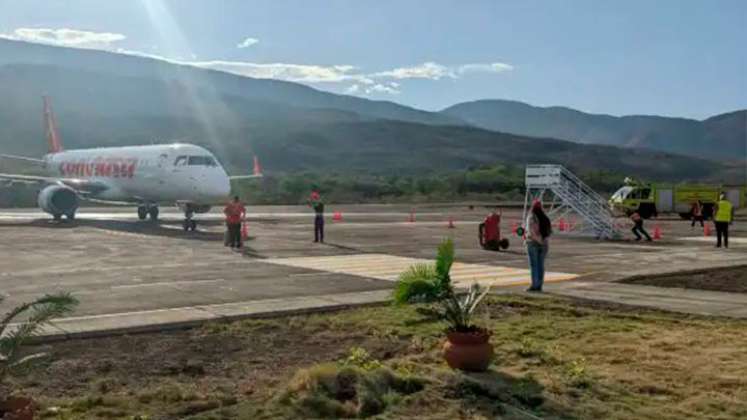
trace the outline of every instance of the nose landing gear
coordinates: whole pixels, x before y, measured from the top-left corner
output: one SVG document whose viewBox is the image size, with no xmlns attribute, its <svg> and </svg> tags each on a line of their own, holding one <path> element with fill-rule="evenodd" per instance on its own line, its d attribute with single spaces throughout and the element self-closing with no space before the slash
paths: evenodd
<svg viewBox="0 0 747 420">
<path fill-rule="evenodd" d="M 190 209 L 185 210 L 185 219 L 183 222 L 183 227 L 184 231 L 195 231 L 197 227 L 197 221 L 193 219 L 194 212 Z"/>
</svg>

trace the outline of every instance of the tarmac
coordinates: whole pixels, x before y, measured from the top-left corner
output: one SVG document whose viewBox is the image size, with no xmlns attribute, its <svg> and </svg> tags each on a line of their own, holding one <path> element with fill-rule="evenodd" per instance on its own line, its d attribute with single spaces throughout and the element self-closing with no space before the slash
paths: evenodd
<svg viewBox="0 0 747 420">
<path fill-rule="evenodd" d="M 356 305 L 385 303 L 399 273 L 410 265 L 433 260 L 437 244 L 448 236 L 456 242 L 457 262 L 452 273 L 457 286 L 467 286 L 476 280 L 497 293 L 522 291 L 529 283 L 526 255 L 520 240 L 510 230 L 521 218 L 521 209 L 505 209 L 501 231 L 512 243 L 506 252 L 483 251 L 477 244 L 477 225 L 489 210 L 465 205 L 358 205 L 328 207 L 325 244 L 312 243 L 312 214 L 303 206 L 266 206 L 249 208 L 249 236 L 244 251 L 238 254 L 223 246 L 223 228 L 219 211 L 197 216 L 200 221 L 198 232 L 183 232 L 180 213 L 163 207 L 159 223 L 137 221 L 135 208 L 83 208 L 74 222 L 55 223 L 36 209 L 0 210 L 0 255 L 1 313 L 46 293 L 69 291 L 82 302 L 71 317 L 61 319 L 42 333 L 49 339 L 149 331 L 192 326 L 207 321 L 338 309 Z M 731 249 L 714 249 L 715 237 L 705 238 L 699 228 L 691 229 L 689 223 L 672 218 L 647 223 L 650 232 L 657 224 L 663 237 L 655 242 L 601 241 L 555 232 L 548 257 L 547 293 L 706 315 L 747 317 L 747 295 L 664 288 L 614 283 L 626 277 L 744 264 L 747 248 L 747 229 L 735 223 Z M 334 212 L 340 212 L 342 220 L 332 221 Z"/>
</svg>

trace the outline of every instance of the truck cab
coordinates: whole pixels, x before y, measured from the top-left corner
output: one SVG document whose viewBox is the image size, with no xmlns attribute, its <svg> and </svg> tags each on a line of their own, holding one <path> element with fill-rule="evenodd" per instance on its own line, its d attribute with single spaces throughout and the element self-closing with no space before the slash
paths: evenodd
<svg viewBox="0 0 747 420">
<path fill-rule="evenodd" d="M 610 208 L 615 213 L 630 216 L 633 212 L 638 211 L 642 218 L 647 219 L 658 214 L 655 198 L 655 189 L 653 185 L 638 184 L 630 183 L 617 190 L 611 197 L 609 201 Z"/>
</svg>

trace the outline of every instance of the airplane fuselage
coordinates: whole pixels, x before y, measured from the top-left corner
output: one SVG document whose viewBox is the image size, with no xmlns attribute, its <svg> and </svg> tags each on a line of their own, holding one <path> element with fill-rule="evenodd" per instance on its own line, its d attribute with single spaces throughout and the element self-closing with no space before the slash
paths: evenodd
<svg viewBox="0 0 747 420">
<path fill-rule="evenodd" d="M 225 170 L 211 153 L 202 147 L 188 144 L 158 145 L 99 148 L 63 151 L 46 155 L 43 160 L 49 176 L 70 179 L 77 179 L 104 186 L 101 191 L 90 194 L 90 198 L 131 203 L 173 203 L 214 204 L 224 201 L 230 193 L 230 182 Z"/>
</svg>

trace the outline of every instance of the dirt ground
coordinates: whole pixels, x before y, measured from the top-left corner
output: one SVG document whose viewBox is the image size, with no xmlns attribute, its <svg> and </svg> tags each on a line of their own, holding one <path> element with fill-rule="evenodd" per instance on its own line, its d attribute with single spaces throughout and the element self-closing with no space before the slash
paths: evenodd
<svg viewBox="0 0 747 420">
<path fill-rule="evenodd" d="M 319 418 L 313 407 L 299 407 L 282 398 L 297 371 L 323 363 L 340 363 L 356 348 L 364 349 L 374 360 L 396 371 L 425 378 L 425 389 L 403 398 L 393 399 L 379 418 L 399 419 L 410 418 L 439 419 L 483 418 L 526 419 L 535 416 L 548 419 L 667 419 L 700 418 L 738 419 L 747 416 L 747 323 L 740 321 L 696 317 L 596 303 L 554 298 L 509 295 L 489 298 L 476 320 L 492 330 L 496 356 L 490 371 L 481 375 L 456 373 L 448 369 L 440 356 L 444 324 L 425 318 L 412 307 L 380 306 L 304 316 L 207 324 L 201 328 L 165 333 L 65 341 L 28 348 L 28 352 L 48 351 L 48 359 L 12 379 L 10 386 L 22 394 L 34 396 L 43 408 L 41 419 L 234 419 Z"/>
<path fill-rule="evenodd" d="M 669 288 L 677 288 L 696 289 L 714 291 L 740 293 L 747 293 L 747 266 L 740 266 L 721 269 L 699 271 L 658 276 L 642 277 L 633 278 L 621 281 L 623 283 L 645 285 Z"/>
</svg>

